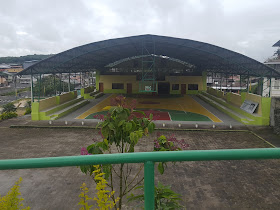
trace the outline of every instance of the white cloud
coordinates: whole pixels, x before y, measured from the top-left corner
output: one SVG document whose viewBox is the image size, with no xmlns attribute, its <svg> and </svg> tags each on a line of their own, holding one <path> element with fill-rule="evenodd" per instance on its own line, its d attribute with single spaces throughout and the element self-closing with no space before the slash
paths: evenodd
<svg viewBox="0 0 280 210">
<path fill-rule="evenodd" d="M 256 59 L 262 61 L 273 54 L 272 44 L 280 39 L 280 24 L 279 15 L 280 1 L 276 0 L 210 0 L 167 0 L 163 1 L 157 0 L 150 1 L 146 0 L 136 0 L 132 1 L 126 0 L 106 0 L 100 1 L 84 0 L 80 1 L 72 0 L 42 0 L 38 1 L 30 0 L 11 0 L 0 2 L 0 37 L 1 43 L 0 56 L 16 56 L 28 54 L 38 54 L 57 53 L 87 43 L 113 38 L 144 34 L 153 34 L 177 37 L 196 40 L 206 42 L 239 52 Z"/>
</svg>

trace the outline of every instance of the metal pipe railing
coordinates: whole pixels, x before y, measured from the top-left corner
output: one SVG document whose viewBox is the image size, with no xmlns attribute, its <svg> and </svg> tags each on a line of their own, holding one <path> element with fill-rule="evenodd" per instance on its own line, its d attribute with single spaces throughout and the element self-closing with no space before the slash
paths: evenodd
<svg viewBox="0 0 280 210">
<path fill-rule="evenodd" d="M 26 159 L 14 159 L 0 160 L 0 170 L 22 169 L 39 168 L 59 167 L 76 166 L 86 165 L 109 164 L 132 163 L 144 163 L 144 185 L 145 205 L 145 209 L 154 209 L 154 163 L 157 162 L 182 161 L 205 161 L 228 160 L 239 160 L 262 159 L 280 159 L 280 149 L 276 148 L 265 148 L 263 149 L 238 149 L 216 150 L 199 150 L 156 152 L 125 153 L 106 154 L 96 155 L 73 156 L 57 157 L 36 158 Z"/>
</svg>

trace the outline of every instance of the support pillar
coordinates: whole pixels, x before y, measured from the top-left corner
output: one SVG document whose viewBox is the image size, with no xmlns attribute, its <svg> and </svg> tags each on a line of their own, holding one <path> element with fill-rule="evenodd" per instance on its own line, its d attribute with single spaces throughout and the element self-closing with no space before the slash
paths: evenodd
<svg viewBox="0 0 280 210">
<path fill-rule="evenodd" d="M 212 73 L 212 88 L 213 86 L 213 71 Z"/>
<path fill-rule="evenodd" d="M 270 75 L 269 82 L 269 97 L 271 97 L 272 93 L 272 70 Z"/>
<path fill-rule="evenodd" d="M 33 79 L 32 68 L 31 71 L 31 102 L 34 102 L 34 98 L 33 87 Z"/>
<path fill-rule="evenodd" d="M 242 85 L 241 81 L 242 75 L 238 75 L 240 76 L 240 96 L 241 94 L 242 89 Z"/>
<path fill-rule="evenodd" d="M 222 73 L 220 73 L 220 91 L 222 91 Z"/>
<path fill-rule="evenodd" d="M 250 79 L 249 74 L 248 72 L 247 81 L 247 93 L 249 93 L 249 77 Z"/>
<path fill-rule="evenodd" d="M 76 77 L 76 73 L 75 73 L 74 86 L 74 91 L 75 89 L 75 83 Z"/>
<path fill-rule="evenodd" d="M 261 96 L 263 96 L 263 77 L 261 77 Z"/>
<path fill-rule="evenodd" d="M 40 73 L 39 80 L 39 90 L 38 97 L 38 101 L 40 101 L 40 97 L 41 89 L 41 75 Z"/>
<path fill-rule="evenodd" d="M 61 84 L 62 82 L 62 72 L 60 75 L 60 85 L 59 83 L 60 89 L 60 93 L 58 94 L 61 94 L 62 90 Z"/>
<path fill-rule="evenodd" d="M 226 75 L 226 93 L 227 91 L 227 73 Z"/>
<path fill-rule="evenodd" d="M 82 75 L 80 71 L 80 90 L 82 87 Z"/>
<path fill-rule="evenodd" d="M 154 200 L 154 192 L 155 188 L 154 183 L 154 162 L 148 161 L 146 161 L 144 167 L 144 194 L 145 210 L 154 210 L 155 205 Z"/>
<path fill-rule="evenodd" d="M 233 73 L 231 79 L 232 79 L 231 82 L 231 91 L 232 93 L 232 89 L 233 77 Z"/>
<path fill-rule="evenodd" d="M 15 84 L 14 88 L 15 86 L 15 91 L 16 101 L 17 99 L 17 88 L 16 84 L 17 80 L 17 76 L 15 74 L 14 80 Z"/>
<path fill-rule="evenodd" d="M 54 73 L 53 77 L 54 75 L 54 94 L 56 97 L 56 80 L 55 82 L 56 78 Z"/>
<path fill-rule="evenodd" d="M 70 81 L 70 73 L 69 71 L 69 75 L 68 86 L 68 92 L 72 91 L 71 90 Z"/>
</svg>

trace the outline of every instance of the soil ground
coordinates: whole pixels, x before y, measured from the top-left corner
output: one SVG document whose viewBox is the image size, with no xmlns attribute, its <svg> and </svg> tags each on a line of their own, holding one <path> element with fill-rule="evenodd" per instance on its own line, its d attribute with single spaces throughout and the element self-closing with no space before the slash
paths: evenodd
<svg viewBox="0 0 280 210">
<path fill-rule="evenodd" d="M 182 194 L 182 204 L 189 209 L 278 209 L 280 201 L 280 160 L 247 160 L 245 161 L 180 162 L 175 165 L 169 163 L 164 175 L 160 175 L 155 168 L 155 183 L 160 182 L 170 186 L 176 192 Z M 23 178 L 20 189 L 25 203 L 33 209 L 80 209 L 77 205 L 79 201 L 80 186 L 84 181 L 90 188 L 90 195 L 94 195 L 94 185 L 90 177 L 85 175 L 76 167 L 66 167 L 62 168 L 12 170 L 0 171 L 0 194 L 4 195 L 19 177 Z M 79 155 L 81 147 L 91 144 L 93 138 L 99 138 L 98 131 L 93 129 L 41 129 L 37 128 L 29 129 L 1 127 L 0 131 L 1 135 L 0 142 L 0 159 L 8 159 L 63 156 Z M 190 146 L 189 150 L 208 149 L 262 148 L 272 147 L 250 132 L 178 131 L 160 131 L 161 134 L 168 135 L 175 134 L 176 139 L 184 139 Z M 141 139 L 135 151 L 153 151 L 153 141 L 156 137 L 157 130 L 151 136 Z M 140 205 L 128 205 L 124 203 L 125 209 L 140 208 Z"/>
</svg>

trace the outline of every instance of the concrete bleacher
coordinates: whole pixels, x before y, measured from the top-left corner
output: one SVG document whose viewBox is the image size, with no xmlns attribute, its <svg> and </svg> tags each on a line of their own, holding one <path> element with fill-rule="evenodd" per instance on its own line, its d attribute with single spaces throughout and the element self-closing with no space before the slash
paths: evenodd
<svg viewBox="0 0 280 210">
<path fill-rule="evenodd" d="M 95 91 L 95 87 L 91 86 L 90 87 L 82 88 L 81 89 L 81 96 L 85 98 L 83 99 L 95 99 L 100 97 L 105 94 L 96 90 Z"/>
<path fill-rule="evenodd" d="M 73 92 L 69 92 L 61 95 L 48 98 L 37 102 L 33 102 L 32 105 L 32 110 L 31 114 L 32 120 L 54 120 L 66 115 L 72 112 L 89 103 L 89 101 L 84 99 L 83 97 L 77 97 L 77 93 L 78 92 L 74 91 Z"/>
<path fill-rule="evenodd" d="M 248 93 L 241 93 L 241 95 L 234 93 L 229 93 L 225 94 L 221 91 L 210 88 L 207 88 L 207 92 L 203 92 L 198 95 L 200 98 L 213 106 L 219 110 L 225 113 L 241 123 L 248 125 L 269 125 L 269 118 L 271 98 L 262 97 L 254 94 Z M 256 102 L 259 104 L 257 109 L 255 113 L 251 114 L 239 108 L 246 99 Z"/>
</svg>

